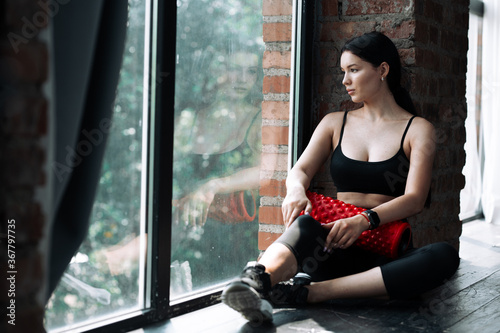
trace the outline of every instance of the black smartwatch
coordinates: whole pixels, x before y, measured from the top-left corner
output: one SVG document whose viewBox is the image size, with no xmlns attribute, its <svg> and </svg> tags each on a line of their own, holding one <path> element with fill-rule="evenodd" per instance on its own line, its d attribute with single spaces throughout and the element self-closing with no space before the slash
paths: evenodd
<svg viewBox="0 0 500 333">
<path fill-rule="evenodd" d="M 365 212 L 367 215 L 369 219 L 370 223 L 370 229 L 368 230 L 372 230 L 378 227 L 380 223 L 380 219 L 377 213 L 371 210 L 366 210 Z"/>
</svg>

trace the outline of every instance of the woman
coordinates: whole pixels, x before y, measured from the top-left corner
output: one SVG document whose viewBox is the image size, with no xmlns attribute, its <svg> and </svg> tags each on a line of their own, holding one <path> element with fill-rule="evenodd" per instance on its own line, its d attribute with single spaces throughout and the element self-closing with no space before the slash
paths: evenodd
<svg viewBox="0 0 500 333">
<path fill-rule="evenodd" d="M 280 238 L 269 247 L 257 263 L 249 263 L 239 278 L 226 287 L 222 295 L 222 301 L 252 321 L 272 321 L 272 307 L 268 302 L 293 304 L 312 303 L 344 298 L 406 298 L 415 296 L 438 286 L 455 273 L 459 263 L 458 252 L 447 243 L 432 244 L 418 249 L 412 248 L 395 260 L 366 251 L 352 245 L 364 231 L 395 220 L 404 219 L 418 213 L 423 209 L 429 192 L 435 148 L 434 128 L 427 120 L 413 115 L 414 107 L 408 93 L 401 86 L 401 66 L 397 49 L 389 38 L 379 32 L 372 32 L 349 41 L 342 49 L 340 63 L 344 76 L 343 83 L 354 103 L 363 103 L 362 107 L 354 111 L 329 113 L 318 125 L 306 149 L 289 173 L 286 183 L 287 194 L 281 206 L 286 230 Z M 313 208 L 305 193 L 313 177 L 331 154 L 331 174 L 338 191 L 338 199 L 357 206 L 371 209 L 357 215 L 323 225 L 307 215 Z M 294 284 L 277 284 L 295 276 L 299 272 L 306 272 L 312 281 L 298 281 Z M 306 215 L 299 216 L 304 209 Z"/>
</svg>

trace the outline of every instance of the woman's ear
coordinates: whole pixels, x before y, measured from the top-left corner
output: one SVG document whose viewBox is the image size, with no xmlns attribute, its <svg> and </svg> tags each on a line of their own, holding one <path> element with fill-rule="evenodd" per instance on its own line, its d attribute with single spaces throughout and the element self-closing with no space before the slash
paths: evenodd
<svg viewBox="0 0 500 333">
<path fill-rule="evenodd" d="M 382 62 L 379 67 L 379 69 L 380 73 L 379 73 L 381 77 L 387 77 L 389 73 L 390 67 L 388 63 L 386 62 Z"/>
</svg>

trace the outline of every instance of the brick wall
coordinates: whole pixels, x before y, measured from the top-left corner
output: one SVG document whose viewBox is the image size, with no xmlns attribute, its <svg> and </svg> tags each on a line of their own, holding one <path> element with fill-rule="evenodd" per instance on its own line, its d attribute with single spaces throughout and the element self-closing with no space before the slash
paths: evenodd
<svg viewBox="0 0 500 333">
<path fill-rule="evenodd" d="M 444 239 L 458 247 L 462 226 L 458 216 L 460 209 L 460 200 L 459 193 L 466 183 L 462 171 L 465 161 L 464 143 L 466 138 L 465 129 L 465 121 L 467 110 L 465 95 L 466 83 L 468 39 L 467 40 L 469 0 L 426 1 L 415 6 L 415 16 L 416 24 L 414 33 L 415 45 L 414 55 L 409 57 L 412 68 L 412 91 L 418 111 L 436 126 L 438 141 L 432 188 L 432 205 L 415 219 L 414 224 L 417 245 Z"/>
<path fill-rule="evenodd" d="M 262 104 L 262 115 L 263 119 L 262 140 L 263 147 L 261 173 L 261 206 L 259 212 L 259 249 L 263 250 L 275 240 L 284 230 L 281 212 L 281 201 L 286 193 L 285 182 L 288 166 L 288 135 L 290 99 L 291 44 L 292 32 L 292 13 L 293 9 L 292 0 L 263 0 L 263 15 L 264 19 L 263 32 L 263 39 L 266 45 L 263 60 L 264 73 L 263 90 L 264 100 Z"/>
<path fill-rule="evenodd" d="M 436 0 L 415 1 L 409 0 L 381 1 L 340 0 L 316 0 L 313 55 L 312 103 L 310 108 L 314 127 L 326 113 L 355 108 L 341 83 L 342 74 L 339 68 L 340 49 L 348 39 L 373 30 L 381 31 L 393 39 L 400 52 L 405 70 L 404 81 L 414 100 L 418 114 L 425 117 L 435 125 L 438 135 L 438 145 L 432 185 L 432 205 L 410 221 L 413 225 L 415 245 L 419 246 L 432 242 L 445 240 L 458 247 L 458 238 L 461 233 L 461 223 L 459 219 L 459 194 L 464 185 L 462 170 L 465 160 L 464 148 L 465 134 L 464 122 L 466 114 L 465 87 L 468 16 L 468 1 Z M 264 169 L 262 175 L 259 245 L 259 250 L 264 250 L 283 231 L 280 204 L 285 194 L 286 162 L 288 151 L 284 132 L 288 125 L 289 92 L 282 86 L 288 80 L 290 60 L 291 1 L 283 0 L 264 0 L 264 40 L 266 44 L 266 51 L 264 56 L 265 80 L 263 114 Z M 326 194 L 335 195 L 335 189 L 325 167 L 313 181 L 312 188 Z"/>
<path fill-rule="evenodd" d="M 45 265 L 45 257 L 39 249 L 44 235 L 44 229 L 47 223 L 45 203 L 43 197 L 48 185 L 47 174 L 44 169 L 47 161 L 48 113 L 48 103 L 42 91 L 43 84 L 48 78 L 48 52 L 46 44 L 40 39 L 40 32 L 46 28 L 48 17 L 41 9 L 35 0 L 14 1 L 0 1 L 0 113 L 1 117 L 0 138 L 0 175 L 1 179 L 0 194 L 0 231 L 1 235 L 0 266 L 2 270 L 0 284 L 0 304 L 2 316 L 0 323 L 0 332 L 44 332 L 42 299 Z M 13 252 L 8 252 L 7 246 L 9 241 L 7 233 L 10 237 Z"/>
</svg>

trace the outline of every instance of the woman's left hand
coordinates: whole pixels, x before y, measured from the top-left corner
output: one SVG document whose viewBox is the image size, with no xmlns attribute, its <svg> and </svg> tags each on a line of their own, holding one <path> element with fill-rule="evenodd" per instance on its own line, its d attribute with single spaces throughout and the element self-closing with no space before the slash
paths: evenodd
<svg viewBox="0 0 500 333">
<path fill-rule="evenodd" d="M 364 217 L 360 215 L 357 215 L 352 217 L 338 220 L 327 224 L 324 224 L 323 227 L 330 230 L 325 242 L 325 251 L 329 252 L 333 249 L 345 249 L 351 246 L 358 239 L 362 232 L 368 230 L 369 225 Z"/>
</svg>

